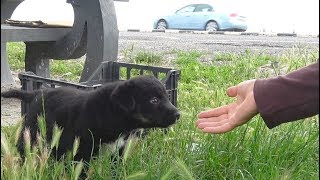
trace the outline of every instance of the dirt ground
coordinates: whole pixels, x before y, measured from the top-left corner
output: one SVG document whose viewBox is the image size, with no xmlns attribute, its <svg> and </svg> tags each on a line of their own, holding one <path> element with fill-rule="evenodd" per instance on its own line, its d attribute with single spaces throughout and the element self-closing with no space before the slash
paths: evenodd
<svg viewBox="0 0 320 180">
<path fill-rule="evenodd" d="M 15 124 L 19 121 L 21 120 L 21 102 L 20 100 L 12 99 L 1 98 L 1 126 L 7 126 Z M 13 85 L 1 86 L 1 92 L 5 91 L 12 88 L 16 88 L 20 89 L 20 81 L 18 78 L 18 73 L 13 73 L 14 81 L 15 79 L 15 84 Z"/>
</svg>

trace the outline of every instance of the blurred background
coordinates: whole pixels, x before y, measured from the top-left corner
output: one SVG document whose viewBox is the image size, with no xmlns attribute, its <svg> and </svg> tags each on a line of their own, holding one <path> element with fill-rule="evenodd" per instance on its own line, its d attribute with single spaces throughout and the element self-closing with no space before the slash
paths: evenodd
<svg viewBox="0 0 320 180">
<path fill-rule="evenodd" d="M 319 35 L 319 0 L 234 0 L 151 0 L 129 0 L 129 2 L 115 2 L 115 6 L 118 20 L 118 27 L 120 31 L 125 31 L 128 29 L 140 29 L 141 31 L 153 29 L 153 24 L 156 18 L 160 16 L 172 14 L 177 10 L 188 4 L 197 3 L 203 3 L 220 4 L 224 7 L 234 9 L 247 17 L 248 28 L 247 32 L 281 33 L 295 33 L 309 35 Z M 71 5 L 66 3 L 66 0 L 25 0 L 16 10 L 12 16 L 12 19 L 21 20 L 36 20 L 53 21 L 64 20 L 73 21 L 73 11 Z"/>
</svg>

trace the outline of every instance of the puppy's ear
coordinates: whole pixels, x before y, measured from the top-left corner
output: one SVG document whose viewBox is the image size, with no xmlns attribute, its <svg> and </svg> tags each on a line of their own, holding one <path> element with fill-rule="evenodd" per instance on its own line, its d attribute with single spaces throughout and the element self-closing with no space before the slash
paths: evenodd
<svg viewBox="0 0 320 180">
<path fill-rule="evenodd" d="M 121 109 L 122 109 L 127 112 L 134 110 L 135 106 L 135 101 L 133 96 L 132 96 L 134 88 L 133 82 L 127 81 L 123 83 L 121 83 L 115 88 L 111 94 L 111 101 L 114 103 L 119 105 Z"/>
</svg>

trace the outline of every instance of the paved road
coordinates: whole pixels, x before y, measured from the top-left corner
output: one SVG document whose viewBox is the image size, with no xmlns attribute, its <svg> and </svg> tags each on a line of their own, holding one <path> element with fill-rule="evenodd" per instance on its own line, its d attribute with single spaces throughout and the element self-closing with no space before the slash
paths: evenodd
<svg viewBox="0 0 320 180">
<path fill-rule="evenodd" d="M 255 52 L 262 52 L 262 51 L 271 55 L 283 54 L 294 47 L 304 48 L 310 50 L 315 49 L 319 49 L 319 37 L 307 37 L 275 36 L 270 36 L 264 35 L 254 36 L 231 34 L 233 35 L 211 34 L 196 34 L 184 33 L 140 32 L 120 32 L 119 43 L 119 52 L 122 53 L 126 50 L 132 48 L 137 51 L 141 50 L 157 52 L 169 52 L 173 50 L 197 50 L 212 53 L 222 52 L 239 53 L 245 52 L 247 48 Z"/>
</svg>

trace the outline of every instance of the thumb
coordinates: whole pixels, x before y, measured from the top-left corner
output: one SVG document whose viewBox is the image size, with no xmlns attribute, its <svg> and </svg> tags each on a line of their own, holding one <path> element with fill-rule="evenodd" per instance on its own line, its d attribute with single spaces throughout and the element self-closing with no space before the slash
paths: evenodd
<svg viewBox="0 0 320 180">
<path fill-rule="evenodd" d="M 233 87 L 229 87 L 227 90 L 227 95 L 230 97 L 235 97 L 237 94 L 238 86 L 231 86 Z"/>
</svg>

